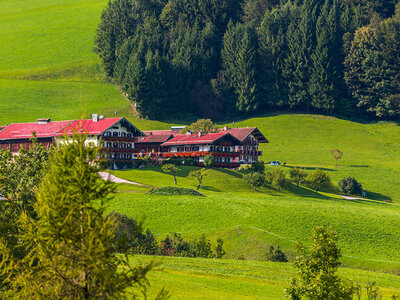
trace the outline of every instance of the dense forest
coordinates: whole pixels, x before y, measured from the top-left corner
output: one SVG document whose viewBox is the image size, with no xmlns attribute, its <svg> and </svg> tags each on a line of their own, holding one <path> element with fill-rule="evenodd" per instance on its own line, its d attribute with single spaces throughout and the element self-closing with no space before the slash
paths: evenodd
<svg viewBox="0 0 400 300">
<path fill-rule="evenodd" d="M 95 51 L 99 54 L 106 74 L 128 97 L 136 105 L 136 109 L 142 117 L 156 118 L 194 116 L 219 118 L 231 115 L 280 110 L 302 111 L 372 118 L 400 118 L 400 5 L 398 0 L 183 0 L 110 0 L 102 15 L 95 39 Z"/>
</svg>

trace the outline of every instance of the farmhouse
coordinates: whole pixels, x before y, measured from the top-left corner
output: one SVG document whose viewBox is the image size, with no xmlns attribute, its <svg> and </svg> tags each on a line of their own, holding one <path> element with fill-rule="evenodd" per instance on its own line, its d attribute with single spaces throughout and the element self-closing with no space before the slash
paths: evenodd
<svg viewBox="0 0 400 300">
<path fill-rule="evenodd" d="M 57 145 L 61 143 L 70 142 L 74 133 L 87 134 L 86 144 L 100 147 L 100 157 L 107 159 L 110 168 L 121 168 L 130 167 L 135 159 L 147 156 L 153 159 L 164 160 L 169 158 L 182 159 L 190 158 L 199 166 L 203 165 L 204 157 L 210 154 L 215 157 L 215 167 L 237 167 L 241 164 L 257 161 L 262 153 L 258 148 L 260 143 L 268 143 L 268 141 L 256 127 L 244 128 L 232 128 L 224 127 L 212 133 L 192 133 L 180 134 L 180 130 L 185 126 L 175 126 L 168 130 L 148 131 L 142 132 L 125 118 L 107 118 L 94 114 L 91 119 L 64 121 L 52 121 L 48 119 L 40 119 L 32 123 L 21 123 L 0 127 L 0 149 L 7 150 L 16 153 L 23 147 L 28 150 L 32 144 L 32 138 L 35 137 L 37 142 L 48 148 L 53 144 Z"/>
</svg>

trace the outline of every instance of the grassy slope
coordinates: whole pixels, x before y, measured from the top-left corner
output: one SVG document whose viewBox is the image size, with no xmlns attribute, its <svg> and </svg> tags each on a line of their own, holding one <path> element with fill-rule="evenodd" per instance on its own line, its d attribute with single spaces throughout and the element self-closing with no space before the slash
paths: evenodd
<svg viewBox="0 0 400 300">
<path fill-rule="evenodd" d="M 151 296 L 156 294 L 163 286 L 170 292 L 173 299 L 282 299 L 284 288 L 296 273 L 291 264 L 266 262 L 226 260 L 177 258 L 169 257 L 156 259 L 162 262 L 161 270 L 151 272 L 149 278 L 152 284 L 149 292 Z M 369 282 L 376 281 L 384 299 L 390 299 L 391 295 L 398 295 L 400 291 L 400 280 L 398 276 L 372 272 L 341 268 L 339 274 L 345 277 L 350 278 L 364 286 Z M 140 257 L 135 262 L 148 263 L 152 258 Z M 367 299 L 364 291 L 363 299 Z"/>
<path fill-rule="evenodd" d="M 319 225 L 332 225 L 338 232 L 346 266 L 391 270 L 400 268 L 400 254 L 397 250 L 400 238 L 396 229 L 399 224 L 400 208 L 397 204 L 368 200 L 345 200 L 334 195 L 326 193 L 320 195 L 303 188 L 291 187 L 291 191 L 283 193 L 266 189 L 255 193 L 240 177 L 240 173 L 236 171 L 220 170 L 212 170 L 205 180 L 202 192 L 208 197 L 178 196 L 164 196 L 144 194 L 147 189 L 133 187 L 134 192 L 129 192 L 129 188 L 124 186 L 110 203 L 112 209 L 136 218 L 145 218 L 147 226 L 157 234 L 162 235 L 172 232 L 181 232 L 187 235 L 194 235 L 206 232 L 211 238 L 224 237 L 229 257 L 234 258 L 243 255 L 250 259 L 263 259 L 270 244 L 278 244 L 291 254 L 294 239 L 307 242 L 312 227 Z M 165 186 L 173 184 L 172 176 L 162 173 L 159 167 L 150 169 L 114 171 L 117 176 L 148 185 Z M 187 176 L 192 168 L 182 167 L 178 180 L 178 186 L 194 188 L 196 184 L 195 180 Z"/>
</svg>

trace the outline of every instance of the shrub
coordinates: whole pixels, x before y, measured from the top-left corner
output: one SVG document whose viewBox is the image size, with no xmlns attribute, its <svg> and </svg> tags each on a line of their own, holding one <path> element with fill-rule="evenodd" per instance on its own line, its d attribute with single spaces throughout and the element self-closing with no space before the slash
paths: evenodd
<svg viewBox="0 0 400 300">
<path fill-rule="evenodd" d="M 182 160 L 178 158 L 168 158 L 162 162 L 164 163 L 162 164 L 172 164 L 176 166 L 178 166 L 182 165 Z"/>
<path fill-rule="evenodd" d="M 331 181 L 328 173 L 320 169 L 316 169 L 307 175 L 306 179 L 307 183 L 317 192 L 322 188 L 327 188 L 331 186 Z"/>
<path fill-rule="evenodd" d="M 361 184 L 357 182 L 357 180 L 356 179 L 352 177 L 347 177 L 349 178 L 343 178 L 338 184 L 341 191 L 347 194 L 360 195 L 361 195 L 363 189 Z"/>
<path fill-rule="evenodd" d="M 238 170 L 240 171 L 244 171 L 244 173 L 246 173 L 250 171 L 251 169 L 251 165 L 249 164 L 243 164 L 239 166 Z"/>
<path fill-rule="evenodd" d="M 187 166 L 193 166 L 194 162 L 195 161 L 191 158 L 186 158 L 184 161 L 184 165 Z"/>
<path fill-rule="evenodd" d="M 212 250 L 211 242 L 207 239 L 206 238 L 204 234 L 200 237 L 200 239 L 199 240 L 195 240 L 194 243 L 194 253 L 195 257 L 212 258 L 214 257 L 214 254 Z"/>
<path fill-rule="evenodd" d="M 287 187 L 289 183 L 282 169 L 275 167 L 277 168 L 268 168 L 266 172 L 266 182 L 274 188 L 280 190 Z"/>
<path fill-rule="evenodd" d="M 265 171 L 265 165 L 263 161 L 256 161 L 252 163 L 251 166 L 252 171 L 262 173 L 266 172 Z"/>
<path fill-rule="evenodd" d="M 142 224 L 133 219 L 121 214 L 116 213 L 112 213 L 108 215 L 114 220 L 115 228 L 115 244 L 116 252 L 123 253 L 136 253 L 153 255 L 156 254 L 157 248 L 157 243 L 154 236 L 148 228 L 144 234 Z"/>
<path fill-rule="evenodd" d="M 267 260 L 277 262 L 288 262 L 288 260 L 285 254 L 280 248 L 279 246 L 275 247 L 274 246 L 270 246 L 269 249 L 269 251 L 267 255 Z"/>
<path fill-rule="evenodd" d="M 244 174 L 242 178 L 250 184 L 251 184 L 255 191 L 257 191 L 257 187 L 258 188 L 265 185 L 266 181 L 265 178 L 265 174 L 254 172 L 252 173 Z"/>
<path fill-rule="evenodd" d="M 215 250 L 216 256 L 216 258 L 222 258 L 226 253 L 224 249 L 223 248 L 223 241 L 222 239 L 218 239 L 217 242 L 217 246 Z"/>
<path fill-rule="evenodd" d="M 214 164 L 214 160 L 215 162 L 214 156 L 209 154 L 210 155 L 206 155 L 204 158 L 204 166 L 207 168 L 211 168 Z"/>
</svg>

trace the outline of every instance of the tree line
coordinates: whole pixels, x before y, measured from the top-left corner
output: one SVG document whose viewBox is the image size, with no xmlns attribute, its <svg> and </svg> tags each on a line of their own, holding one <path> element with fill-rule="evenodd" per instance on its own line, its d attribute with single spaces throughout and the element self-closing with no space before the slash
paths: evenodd
<svg viewBox="0 0 400 300">
<path fill-rule="evenodd" d="M 398 118 L 400 111 L 400 7 L 397 0 L 327 0 L 323 1 L 309 0 L 201 0 L 110 0 L 102 15 L 95 39 L 95 50 L 100 56 L 105 72 L 136 106 L 136 110 L 142 117 L 157 118 L 194 116 L 223 117 L 231 115 L 278 110 L 304 111 L 378 118 Z"/>
</svg>

